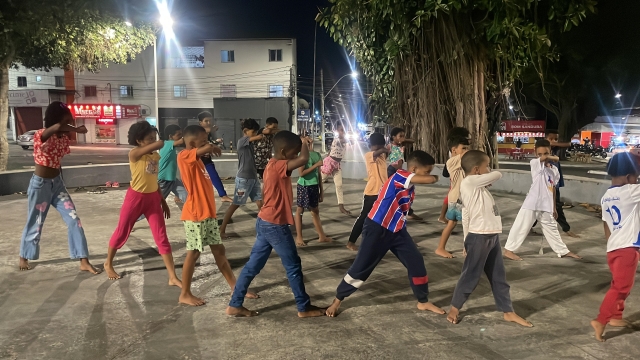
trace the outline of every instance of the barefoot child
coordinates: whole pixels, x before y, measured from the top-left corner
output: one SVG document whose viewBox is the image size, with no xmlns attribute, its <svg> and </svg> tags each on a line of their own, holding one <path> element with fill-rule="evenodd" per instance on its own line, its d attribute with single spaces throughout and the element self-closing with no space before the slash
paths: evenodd
<svg viewBox="0 0 640 360">
<path fill-rule="evenodd" d="M 414 184 L 431 184 L 437 182 L 437 176 L 430 175 L 435 163 L 433 157 L 423 151 L 417 150 L 410 155 L 407 162 L 407 170 L 400 169 L 391 176 L 384 184 L 363 226 L 362 243 L 358 251 L 356 258 L 337 288 L 336 298 L 326 312 L 329 317 L 336 316 L 341 303 L 347 297 L 354 293 L 368 278 L 380 261 L 388 251 L 393 252 L 407 269 L 410 285 L 418 301 L 417 307 L 421 310 L 427 310 L 441 314 L 445 314 L 443 310 L 428 301 L 428 277 L 423 257 L 406 229 L 406 217 L 414 197 Z"/>
<path fill-rule="evenodd" d="M 387 177 L 391 177 L 398 169 L 402 169 L 402 165 L 404 161 L 405 144 L 414 144 L 414 140 L 406 138 L 406 134 L 403 128 L 395 127 L 390 131 L 391 142 L 388 147 L 389 151 L 388 160 L 390 164 L 387 169 Z M 422 220 L 422 218 L 414 214 L 413 209 L 410 208 L 407 218 L 414 220 Z"/>
<path fill-rule="evenodd" d="M 45 129 L 38 130 L 34 135 L 34 151 L 35 171 L 30 181 L 27 192 L 28 198 L 28 208 L 27 221 L 21 238 L 19 270 L 31 270 L 28 261 L 39 259 L 40 241 L 45 220 L 50 206 L 53 205 L 60 214 L 67 225 L 69 249 L 71 259 L 80 259 L 80 271 L 86 271 L 96 274 L 101 273 L 91 265 L 88 259 L 89 252 L 85 235 L 74 204 L 67 190 L 61 175 L 61 160 L 63 156 L 70 153 L 68 133 L 72 131 L 83 134 L 88 132 L 84 126 L 77 127 L 73 126 L 74 119 L 70 110 L 63 102 L 55 101 L 46 108 L 44 120 Z"/>
<path fill-rule="evenodd" d="M 245 295 L 251 282 L 264 267 L 273 248 L 280 257 L 287 274 L 288 280 L 296 301 L 299 317 L 314 317 L 324 315 L 324 310 L 311 305 L 309 297 L 305 291 L 301 263 L 289 225 L 294 224 L 292 212 L 293 198 L 291 179 L 290 177 L 293 170 L 305 165 L 309 160 L 308 137 L 304 141 L 304 146 L 298 135 L 288 131 L 282 131 L 274 136 L 274 156 L 269 162 L 265 169 L 264 176 L 264 196 L 265 202 L 258 215 L 256 226 L 256 240 L 251 252 L 249 259 L 239 276 L 230 302 L 226 311 L 227 315 L 242 316 L 256 316 L 257 312 L 246 309 L 243 305 Z"/>
<path fill-rule="evenodd" d="M 512 306 L 499 241 L 499 235 L 502 231 L 501 218 L 494 200 L 487 187 L 502 177 L 502 173 L 495 171 L 491 172 L 489 168 L 490 158 L 483 152 L 476 150 L 470 150 L 463 155 L 461 161 L 465 176 L 460 185 L 460 199 L 466 210 L 464 222 L 468 225 L 468 232 L 464 244 L 467 254 L 464 261 L 461 275 L 455 288 L 447 320 L 454 324 L 459 322 L 458 313 L 476 287 L 483 271 L 488 277 L 498 310 L 504 313 L 504 319 L 528 327 L 534 326 L 515 313 Z"/>
<path fill-rule="evenodd" d="M 306 246 L 302 234 L 302 216 L 305 209 L 310 209 L 315 229 L 319 236 L 319 242 L 332 242 L 331 238 L 327 237 L 323 230 L 319 214 L 319 204 L 323 199 L 323 187 L 319 168 L 322 166 L 323 162 L 321 154 L 317 152 L 313 151 L 313 141 L 308 144 L 309 150 L 309 159 L 307 163 L 298 169 L 299 177 L 297 184 L 297 208 L 295 222 L 297 236 L 295 241 L 297 246 L 301 247 Z"/>
<path fill-rule="evenodd" d="M 223 221 L 220 227 L 220 235 L 223 239 L 227 239 L 226 228 L 234 212 L 250 198 L 257 206 L 259 211 L 263 205 L 261 185 L 259 180 L 255 163 L 252 142 L 261 140 L 264 136 L 257 134 L 260 125 L 253 119 L 245 119 L 241 125 L 244 136 L 237 141 L 238 164 L 238 170 L 235 181 L 235 186 L 233 202 L 226 211 Z"/>
<path fill-rule="evenodd" d="M 188 196 L 183 209 L 181 219 L 183 221 L 186 235 L 186 244 L 187 254 L 183 266 L 182 278 L 183 286 L 178 302 L 190 305 L 197 306 L 205 304 L 203 300 L 193 295 L 190 288 L 196 262 L 205 247 L 209 245 L 217 266 L 233 291 L 237 281 L 225 254 L 225 249 L 220 236 L 216 216 L 215 199 L 204 165 L 200 159 L 205 154 L 213 154 L 217 156 L 221 155 L 221 149 L 207 142 L 207 133 L 201 126 L 191 125 L 186 128 L 184 132 L 186 149 L 178 154 L 178 164 L 183 181 L 188 193 Z M 246 297 L 257 298 L 256 294 L 249 292 Z"/>
<path fill-rule="evenodd" d="M 115 270 L 112 263 L 116 253 L 126 242 L 136 221 L 141 215 L 145 216 L 148 222 L 156 244 L 169 274 L 169 285 L 181 287 L 182 285 L 175 272 L 171 248 L 166 232 L 164 217 L 170 218 L 170 211 L 158 185 L 158 163 L 160 156 L 156 151 L 162 148 L 165 143 L 161 140 L 156 141 L 157 130 L 145 121 L 134 123 L 130 128 L 128 134 L 128 144 L 135 146 L 129 153 L 129 160 L 132 179 L 121 208 L 118 225 L 111 237 L 108 248 L 108 254 L 104 266 L 109 279 L 114 280 L 122 278 Z"/>
<path fill-rule="evenodd" d="M 557 214 L 555 208 L 555 188 L 558 184 L 559 174 L 556 167 L 550 163 L 558 161 L 558 157 L 551 155 L 551 148 L 548 140 L 538 140 L 535 144 L 535 148 L 537 159 L 533 159 L 530 163 L 533 183 L 511 228 L 505 247 L 505 256 L 512 260 L 523 260 L 514 253 L 523 243 L 535 220 L 539 222 L 542 228 L 544 236 L 555 253 L 560 257 L 569 257 L 580 259 L 578 255 L 570 252 L 560 236 L 556 222 Z"/>
<path fill-rule="evenodd" d="M 348 242 L 346 247 L 351 250 L 357 251 L 358 249 L 355 243 L 362 233 L 364 222 L 378 197 L 380 190 L 388 178 L 386 170 L 387 166 L 386 161 L 386 156 L 389 151 L 385 146 L 385 137 L 380 133 L 372 133 L 369 139 L 370 147 L 371 151 L 367 152 L 364 156 L 367 169 L 368 179 L 364 192 L 362 209 L 360 215 L 356 220 L 351 231 Z"/>
<path fill-rule="evenodd" d="M 448 132 L 447 143 L 449 143 L 452 139 L 461 137 L 467 139 L 471 144 L 470 133 L 466 128 L 460 127 L 455 127 Z M 448 209 L 448 199 L 449 198 L 445 197 L 438 220 L 440 222 L 444 224 L 448 224 L 448 220 L 446 218 L 446 213 Z M 442 175 L 445 178 L 450 178 L 450 174 L 445 163 L 443 168 Z M 449 158 L 453 155 L 449 152 Z"/>
<path fill-rule="evenodd" d="M 216 189 L 223 202 L 232 202 L 232 199 L 227 194 L 220 177 L 218 174 L 210 154 L 206 154 L 201 157 L 201 160 L 204 164 L 212 183 Z M 213 143 L 213 134 L 217 129 L 217 125 L 212 125 L 213 116 L 209 111 L 205 111 L 198 114 L 199 125 L 205 129 L 208 135 L 208 142 Z"/>
<path fill-rule="evenodd" d="M 453 230 L 456 226 L 458 222 L 462 220 L 462 215 L 461 206 L 458 201 L 461 181 L 464 177 L 464 171 L 461 166 L 461 157 L 468 151 L 469 143 L 467 138 L 458 137 L 449 139 L 449 146 L 452 156 L 447 162 L 446 166 L 450 174 L 451 183 L 449 192 L 447 196 L 448 205 L 448 209 L 446 213 L 446 219 L 449 221 L 442 233 L 438 247 L 435 251 L 436 254 L 445 258 L 453 258 L 453 255 L 446 250 L 446 244 Z"/>
<path fill-rule="evenodd" d="M 626 152 L 617 154 L 610 160 L 607 171 L 612 180 L 612 185 L 603 196 L 601 202 L 605 236 L 607 240 L 607 260 L 612 276 L 611 285 L 602 302 L 597 318 L 590 322 L 595 331 L 595 336 L 598 341 L 604 341 L 603 335 L 606 325 L 621 327 L 630 325 L 622 317 L 625 300 L 629 295 L 633 286 L 640 256 L 638 251 L 640 247 L 638 236 L 640 232 L 640 211 L 638 207 L 640 203 L 640 185 L 636 184 L 640 171 L 638 164 L 640 160 L 637 156 Z"/>
<path fill-rule="evenodd" d="M 344 207 L 343 182 L 341 166 L 341 162 L 347 148 L 348 142 L 345 136 L 344 126 L 339 123 L 335 129 L 338 136 L 333 139 L 329 155 L 323 160 L 323 164 L 321 168 L 322 181 L 326 182 L 329 176 L 333 177 L 335 188 L 339 209 L 344 215 L 351 215 L 350 211 L 346 210 Z"/>
</svg>

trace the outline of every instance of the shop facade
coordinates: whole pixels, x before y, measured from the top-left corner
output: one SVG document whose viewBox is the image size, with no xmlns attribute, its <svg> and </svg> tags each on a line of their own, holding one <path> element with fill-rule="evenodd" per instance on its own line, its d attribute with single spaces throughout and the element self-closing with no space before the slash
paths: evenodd
<svg viewBox="0 0 640 360">
<path fill-rule="evenodd" d="M 520 121 L 516 120 L 507 120 L 500 123 L 500 130 L 497 134 L 498 150 L 498 154 L 508 154 L 515 148 L 519 140 L 522 144 L 521 148 L 524 153 L 533 153 L 535 152 L 534 148 L 536 139 L 545 137 L 546 125 L 546 121 L 542 120 L 524 120 Z"/>
<path fill-rule="evenodd" d="M 69 107 L 75 118 L 77 126 L 84 125 L 88 131 L 86 134 L 77 134 L 77 142 L 80 144 L 105 144 L 110 145 L 128 144 L 127 137 L 129 128 L 136 122 L 142 120 L 139 105 L 99 104 L 70 104 Z"/>
</svg>

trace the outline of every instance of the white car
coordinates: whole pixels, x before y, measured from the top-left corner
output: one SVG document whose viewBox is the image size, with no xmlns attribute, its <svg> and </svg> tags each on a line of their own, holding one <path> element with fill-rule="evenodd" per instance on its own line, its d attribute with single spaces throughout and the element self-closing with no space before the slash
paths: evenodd
<svg viewBox="0 0 640 360">
<path fill-rule="evenodd" d="M 17 144 L 21 146 L 24 150 L 28 150 L 30 146 L 32 148 L 34 144 L 33 140 L 36 130 L 31 130 L 17 137 Z"/>
</svg>

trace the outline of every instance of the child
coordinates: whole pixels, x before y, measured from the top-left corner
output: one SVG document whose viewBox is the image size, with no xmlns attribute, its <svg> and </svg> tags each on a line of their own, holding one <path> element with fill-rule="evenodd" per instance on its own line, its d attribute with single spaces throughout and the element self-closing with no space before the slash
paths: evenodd
<svg viewBox="0 0 640 360">
<path fill-rule="evenodd" d="M 514 312 L 511 301 L 499 241 L 499 235 L 502 231 L 502 223 L 496 204 L 487 187 L 502 177 L 502 173 L 495 171 L 491 172 L 489 166 L 490 158 L 483 152 L 476 150 L 470 150 L 463 155 L 461 161 L 465 176 L 460 185 L 460 193 L 459 197 L 465 209 L 464 216 L 468 231 L 464 244 L 467 254 L 465 258 L 460 278 L 455 288 L 447 320 L 454 324 L 459 322 L 459 311 L 478 284 L 482 271 L 487 274 L 498 310 L 504 312 L 504 319 L 531 328 L 532 324 L 519 316 Z"/>
<path fill-rule="evenodd" d="M 319 236 L 319 242 L 332 242 L 331 238 L 327 237 L 323 230 L 319 215 L 319 203 L 323 201 L 323 186 L 320 180 L 321 175 L 319 169 L 323 163 L 320 153 L 313 151 L 313 143 L 311 140 L 309 144 L 309 161 L 298 169 L 299 177 L 297 184 L 297 208 L 295 222 L 297 236 L 295 240 L 296 245 L 300 247 L 306 246 L 302 234 L 302 216 L 305 209 L 310 209 L 315 229 Z"/>
<path fill-rule="evenodd" d="M 213 189 L 209 184 L 205 167 L 200 158 L 205 154 L 213 154 L 217 156 L 221 155 L 221 149 L 207 142 L 207 133 L 201 126 L 191 125 L 184 130 L 186 148 L 178 156 L 178 164 L 188 195 L 181 218 L 184 224 L 187 243 L 186 247 L 187 253 L 183 266 L 182 279 L 183 286 L 179 299 L 180 303 L 195 306 L 202 306 L 205 302 L 192 294 L 190 288 L 196 262 L 205 246 L 209 246 L 214 257 L 216 265 L 232 289 L 236 286 L 236 279 L 225 254 L 225 249 L 221 239 L 218 227 Z M 249 292 L 246 297 L 253 298 L 259 298 L 256 294 Z"/>
<path fill-rule="evenodd" d="M 252 144 L 254 151 L 256 168 L 259 178 L 262 179 L 265 167 L 272 156 L 273 146 L 273 135 L 278 132 L 278 120 L 272 116 L 266 119 L 264 128 L 259 130 L 257 134 L 262 135 L 260 140 L 252 142 Z"/>
<path fill-rule="evenodd" d="M 305 137 L 304 144 L 296 134 L 288 131 L 282 131 L 274 136 L 274 157 L 269 161 L 264 173 L 264 194 L 265 202 L 258 215 L 256 226 L 256 240 L 247 263 L 239 275 L 230 303 L 226 310 L 227 315 L 240 316 L 254 316 L 258 314 L 243 307 L 244 297 L 251 282 L 264 267 L 273 248 L 280 257 L 287 274 L 290 286 L 294 294 L 299 317 L 315 317 L 324 315 L 324 310 L 311 305 L 309 297 L 305 291 L 301 263 L 293 237 L 289 227 L 294 223 L 291 209 L 293 204 L 292 186 L 290 177 L 293 170 L 305 165 L 309 158 L 309 139 Z"/>
<path fill-rule="evenodd" d="M 467 138 L 469 146 L 471 144 L 470 133 L 466 128 L 460 127 L 454 127 L 449 131 L 447 139 L 448 144 L 452 139 L 457 138 Z M 438 220 L 440 222 L 444 224 L 448 224 L 448 220 L 446 219 L 446 215 L 448 208 L 448 199 L 449 198 L 445 197 Z M 451 178 L 445 162 L 444 168 L 443 166 L 442 176 L 446 178 Z M 449 152 L 449 158 L 453 155 Z"/>
<path fill-rule="evenodd" d="M 104 264 L 104 268 L 110 281 L 122 278 L 114 269 L 112 263 L 116 253 L 126 242 L 136 221 L 141 215 L 145 216 L 150 226 L 156 244 L 169 274 L 169 285 L 182 287 L 180 280 L 176 277 L 171 248 L 166 232 L 164 217 L 170 219 L 170 210 L 161 192 L 158 182 L 158 163 L 160 156 L 156 151 L 164 146 L 164 142 L 160 140 L 156 141 L 157 130 L 145 121 L 134 123 L 130 128 L 128 134 L 128 144 L 135 146 L 129 153 L 129 160 L 132 179 L 121 208 L 118 225 L 109 242 L 107 258 Z"/>
<path fill-rule="evenodd" d="M 368 177 L 367 184 L 364 191 L 363 203 L 360 215 L 356 220 L 351 231 L 348 242 L 346 247 L 351 250 L 356 251 L 359 250 L 355 244 L 363 229 L 364 222 L 378 197 L 380 190 L 388 178 L 386 170 L 386 156 L 389 151 L 385 146 L 385 139 L 383 135 L 379 133 L 372 133 L 369 139 L 370 147 L 370 151 L 364 155 Z"/>
<path fill-rule="evenodd" d="M 607 292 L 600 307 L 598 317 L 590 322 L 595 331 L 595 336 L 598 341 L 604 341 L 603 334 L 607 324 L 617 327 L 626 327 L 630 324 L 622 318 L 625 300 L 629 295 L 633 286 L 639 259 L 638 249 L 640 245 L 638 235 L 640 231 L 639 212 L 638 205 L 640 201 L 640 185 L 636 184 L 640 171 L 638 164 L 640 160 L 637 156 L 629 153 L 618 153 L 608 163 L 607 173 L 612 179 L 612 185 L 606 192 L 602 198 L 602 216 L 607 247 L 607 260 L 612 276 L 611 287 Z"/>
<path fill-rule="evenodd" d="M 232 202 L 232 199 L 228 196 L 220 178 L 217 172 L 214 164 L 211 158 L 210 154 L 206 154 L 201 157 L 202 162 L 203 162 L 208 173 L 212 183 L 221 198 L 222 202 Z M 198 114 L 199 124 L 207 131 L 208 135 L 208 140 L 211 144 L 213 141 L 213 134 L 217 130 L 217 126 L 210 124 L 214 116 L 209 112 L 205 111 Z"/>
<path fill-rule="evenodd" d="M 339 209 L 344 215 L 351 215 L 350 211 L 346 210 L 344 207 L 343 182 L 341 166 L 341 161 L 346 151 L 348 141 L 345 137 L 345 132 L 342 124 L 338 124 L 335 129 L 338 136 L 333 139 L 329 155 L 324 159 L 322 167 L 321 167 L 322 181 L 326 182 L 329 176 L 333 176 L 335 188 Z"/>
<path fill-rule="evenodd" d="M 544 236 L 555 253 L 560 257 L 569 257 L 580 259 L 578 255 L 570 252 L 560 237 L 555 219 L 557 215 L 555 208 L 555 188 L 558 184 L 559 174 L 556 167 L 550 163 L 559 161 L 558 157 L 551 155 L 551 149 L 549 141 L 544 139 L 536 141 L 535 148 L 537 159 L 533 159 L 530 163 L 533 182 L 521 208 L 516 217 L 508 236 L 504 255 L 511 260 L 522 261 L 520 257 L 514 253 L 523 243 L 535 220 L 539 222 L 542 228 Z"/>
<path fill-rule="evenodd" d="M 92 266 L 88 259 L 89 254 L 86 238 L 74 204 L 67 190 L 61 175 L 61 160 L 63 156 L 70 153 L 68 133 L 72 131 L 83 134 L 87 133 L 86 127 L 82 126 L 76 127 L 72 125 L 74 120 L 70 110 L 64 103 L 55 100 L 46 108 L 44 120 L 45 129 L 38 130 L 34 135 L 34 151 L 35 171 L 30 181 L 27 192 L 28 196 L 28 208 L 27 221 L 21 238 L 19 266 L 19 270 L 31 270 L 28 260 L 35 260 L 39 258 L 40 242 L 43 226 L 50 206 L 53 205 L 60 214 L 68 227 L 68 238 L 70 255 L 71 259 L 80 259 L 80 270 L 97 274 L 101 272 Z"/>
<path fill-rule="evenodd" d="M 428 301 L 428 278 L 423 257 L 406 229 L 406 217 L 414 197 L 414 184 L 431 184 L 437 182 L 438 177 L 430 175 L 435 163 L 434 158 L 422 150 L 412 152 L 407 161 L 407 170 L 400 169 L 387 179 L 380 191 L 376 201 L 364 222 L 361 245 L 356 258 L 337 288 L 336 298 L 326 312 L 329 317 L 336 316 L 341 303 L 344 299 L 352 294 L 364 283 L 381 260 L 390 249 L 407 269 L 411 288 L 418 301 L 417 307 L 421 310 L 426 310 L 445 315 L 445 311 Z"/>
<path fill-rule="evenodd" d="M 414 140 L 405 138 L 407 137 L 403 128 L 395 127 L 390 131 L 391 142 L 389 145 L 389 152 L 388 159 L 390 163 L 387 169 L 387 176 L 391 177 L 398 169 L 402 169 L 402 166 L 404 159 L 405 144 L 413 144 Z M 409 209 L 409 212 L 407 218 L 414 220 L 422 220 L 422 218 L 414 214 L 413 209 Z"/>
<path fill-rule="evenodd" d="M 468 150 L 469 143 L 467 138 L 450 138 L 448 144 L 452 157 L 447 161 L 446 166 L 450 175 L 451 182 L 449 192 L 447 196 L 448 209 L 445 215 L 448 223 L 442 233 L 438 247 L 435 251 L 436 254 L 445 258 L 453 258 L 454 256 L 446 250 L 446 245 L 449 238 L 458 221 L 462 221 L 462 215 L 461 206 L 459 203 L 459 195 L 460 183 L 464 177 L 464 172 L 461 166 L 461 158 Z"/>
</svg>

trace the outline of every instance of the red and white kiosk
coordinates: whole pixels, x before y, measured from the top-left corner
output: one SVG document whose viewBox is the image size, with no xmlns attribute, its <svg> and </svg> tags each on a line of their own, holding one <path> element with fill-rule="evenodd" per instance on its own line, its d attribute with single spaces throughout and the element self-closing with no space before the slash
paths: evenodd
<svg viewBox="0 0 640 360">
<path fill-rule="evenodd" d="M 83 125 L 88 129 L 87 135 L 78 134 L 78 144 L 127 144 L 127 134 L 130 126 L 134 123 L 140 120 L 140 105 L 100 104 L 70 104 L 69 107 L 76 120 L 76 126 Z"/>
<path fill-rule="evenodd" d="M 522 144 L 521 151 L 524 154 L 534 153 L 535 138 L 545 138 L 546 120 L 507 120 L 500 123 L 500 131 L 497 135 L 498 141 L 498 154 L 508 154 L 512 152 L 516 149 L 516 144 L 519 140 Z"/>
</svg>

